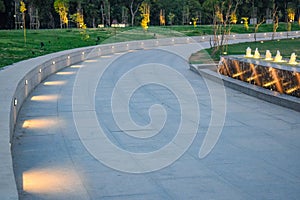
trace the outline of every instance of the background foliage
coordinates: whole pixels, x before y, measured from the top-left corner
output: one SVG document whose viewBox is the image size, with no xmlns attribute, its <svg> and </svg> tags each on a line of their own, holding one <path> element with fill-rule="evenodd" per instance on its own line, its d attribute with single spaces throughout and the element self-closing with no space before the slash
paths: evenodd
<svg viewBox="0 0 300 200">
<path fill-rule="evenodd" d="M 178 25 L 189 24 L 193 18 L 198 18 L 197 24 L 212 24 L 213 16 L 213 9 L 215 4 L 233 2 L 236 0 L 227 0 L 223 1 L 219 0 L 145 0 L 150 6 L 151 11 L 150 20 L 150 25 L 160 25 L 160 13 L 162 9 L 165 13 L 166 25 Z M 113 22 L 123 23 L 125 19 L 129 25 L 131 19 L 130 8 L 130 4 L 132 1 L 135 7 L 141 4 L 142 0 L 66 0 L 69 1 L 69 17 L 81 10 L 83 14 L 85 23 L 89 27 L 95 27 L 99 24 L 109 25 Z M 257 19 L 268 18 L 267 14 L 273 11 L 274 2 L 278 11 L 279 21 L 283 22 L 287 22 L 287 9 L 290 8 L 294 9 L 296 13 L 296 19 L 298 19 L 300 8 L 300 0 L 242 0 L 242 2 L 238 9 L 236 14 L 238 19 L 238 23 L 240 23 L 242 17 L 247 17 L 251 18 L 253 9 L 257 10 Z M 60 27 L 60 18 L 54 7 L 54 0 L 49 0 L 45 1 L 39 0 L 24 0 L 25 4 L 38 10 L 38 15 L 40 23 L 40 28 L 56 28 Z M 15 1 L 11 0 L 0 0 L 0 29 L 10 29 L 14 28 Z M 141 16 L 138 10 L 135 20 L 135 25 L 139 25 L 141 21 Z M 71 27 L 76 27 L 76 23 L 71 21 L 69 25 Z M 171 22 L 169 20 L 169 14 L 175 15 Z M 29 23 L 28 11 L 27 11 L 26 23 Z"/>
</svg>

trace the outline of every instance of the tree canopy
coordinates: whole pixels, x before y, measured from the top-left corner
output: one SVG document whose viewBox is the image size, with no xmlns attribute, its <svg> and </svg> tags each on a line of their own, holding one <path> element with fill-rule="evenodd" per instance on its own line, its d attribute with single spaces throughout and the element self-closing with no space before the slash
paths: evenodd
<svg viewBox="0 0 300 200">
<path fill-rule="evenodd" d="M 125 23 L 129 25 L 141 25 L 142 17 L 139 7 L 145 1 L 150 7 L 150 25 L 160 25 L 162 17 L 165 21 L 164 25 L 178 25 L 195 23 L 198 24 L 212 24 L 215 13 L 215 5 L 222 4 L 227 5 L 237 0 L 49 0 L 45 1 L 37 0 L 24 0 L 24 3 L 29 6 L 26 15 L 31 15 L 30 10 L 37 10 L 39 23 L 41 28 L 57 28 L 70 19 L 68 27 L 77 27 L 76 22 L 70 17 L 77 13 L 83 13 L 84 23 L 89 27 L 97 27 L 98 24 L 110 25 L 113 23 Z M 234 16 L 236 22 L 241 23 L 241 17 L 256 18 L 258 23 L 262 19 L 272 19 L 272 13 L 275 4 L 278 13 L 279 21 L 287 22 L 288 18 L 288 10 L 295 12 L 295 21 L 298 20 L 300 12 L 300 0 L 242 0 Z M 19 3 L 21 0 L 0 0 L 0 28 L 10 29 L 15 27 L 15 2 Z M 62 4 L 68 6 L 62 9 Z M 26 23 L 29 23 L 29 18 L 27 17 Z"/>
</svg>

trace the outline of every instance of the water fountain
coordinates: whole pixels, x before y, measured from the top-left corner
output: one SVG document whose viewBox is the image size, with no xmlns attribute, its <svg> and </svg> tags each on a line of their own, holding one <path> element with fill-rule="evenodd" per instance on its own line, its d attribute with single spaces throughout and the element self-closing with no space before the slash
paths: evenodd
<svg viewBox="0 0 300 200">
<path fill-rule="evenodd" d="M 258 48 L 256 48 L 254 54 L 254 56 L 253 57 L 257 59 L 260 58 L 260 54 L 258 50 Z"/>
<path fill-rule="evenodd" d="M 288 64 L 294 65 L 298 64 L 296 61 L 296 57 L 298 56 L 294 53 L 292 53 L 289 61 Z"/>
<path fill-rule="evenodd" d="M 266 50 L 265 59 L 266 60 L 273 60 L 272 55 L 270 51 L 271 50 Z"/>
<path fill-rule="evenodd" d="M 264 59 L 257 59 L 261 58 L 257 47 L 253 56 L 251 53 L 251 49 L 249 46 L 246 50 L 246 55 L 242 56 L 241 55 L 223 56 L 221 58 L 218 68 L 219 73 L 226 76 L 242 81 L 262 87 L 276 92 L 293 96 L 300 98 L 300 62 L 296 62 L 296 54 L 292 53 L 288 62 L 282 58 L 279 49 L 273 61 L 272 56 L 270 50 L 266 50 L 266 54 Z"/>
<path fill-rule="evenodd" d="M 246 53 L 245 57 L 253 57 L 252 53 L 251 52 L 251 48 L 249 46 L 246 50 Z"/>
<path fill-rule="evenodd" d="M 275 55 L 274 62 L 284 62 L 284 60 L 282 60 L 282 57 L 279 50 L 277 50 L 276 57 Z"/>
</svg>

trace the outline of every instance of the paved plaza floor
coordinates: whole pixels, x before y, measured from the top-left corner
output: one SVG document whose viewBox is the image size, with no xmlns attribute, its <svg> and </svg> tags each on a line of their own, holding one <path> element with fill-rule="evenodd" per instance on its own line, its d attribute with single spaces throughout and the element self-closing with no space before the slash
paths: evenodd
<svg viewBox="0 0 300 200">
<path fill-rule="evenodd" d="M 187 60 L 169 51 L 160 49 L 150 50 L 141 50 L 90 59 L 67 68 L 49 77 L 33 91 L 21 109 L 15 131 L 13 146 L 13 157 L 15 173 L 20 199 L 167 199 L 300 199 L 300 113 L 292 110 L 269 103 L 228 88 L 222 89 L 219 84 L 205 79 L 190 70 Z M 115 145 L 127 152 L 145 153 L 158 151 L 175 138 L 182 119 L 182 109 L 180 95 L 184 96 L 187 89 L 185 85 L 176 83 L 178 77 L 188 81 L 196 96 L 200 115 L 199 120 L 194 120 L 194 113 L 190 110 L 187 115 L 189 126 L 196 126 L 195 138 L 179 158 L 160 169 L 153 169 L 146 172 L 134 171 L 131 160 L 139 162 L 142 170 L 147 164 L 134 159 L 124 162 L 121 156 L 110 152 L 103 152 L 106 156 L 109 155 L 116 168 L 112 167 L 99 158 L 85 144 L 94 140 L 95 150 L 101 150 L 104 144 L 99 139 L 93 122 L 86 113 L 93 112 L 109 140 Z M 139 134 L 138 130 L 123 130 L 115 121 L 115 112 L 122 119 L 126 119 L 126 113 L 117 109 L 112 114 L 112 98 L 118 80 L 123 78 L 127 72 L 139 66 L 148 67 L 144 79 L 151 73 L 157 80 L 149 85 L 142 85 L 133 92 L 128 105 L 132 119 L 137 125 L 144 127 L 151 122 L 148 112 L 151 106 L 159 104 L 164 107 L 166 114 L 164 126 L 156 135 L 145 138 L 136 138 L 125 133 Z M 210 127 L 222 130 L 214 147 L 204 158 L 199 158 L 199 150 Z M 119 95 L 116 101 L 116 106 L 127 103 L 126 99 L 130 84 L 142 82 L 141 76 L 131 76 L 123 81 L 129 83 L 120 86 L 124 93 Z M 210 124 L 213 111 L 225 110 L 224 123 L 221 115 L 220 121 Z M 157 67 L 157 63 L 178 72 L 178 76 L 166 74 L 158 68 L 151 68 L 152 65 Z M 165 82 L 165 76 L 182 94 L 174 94 L 171 89 L 155 82 Z M 220 95 L 216 103 L 212 103 L 212 93 L 225 93 L 226 99 Z M 74 105 L 74 91 L 77 96 L 75 98 L 82 98 L 83 105 Z M 157 127 L 148 127 L 144 134 L 156 130 Z M 183 104 L 191 109 L 188 98 L 183 100 Z M 167 159 L 178 152 L 166 152 Z M 78 82 L 79 75 L 85 78 L 83 83 Z M 79 127 L 84 127 L 85 134 L 79 133 Z M 153 116 L 159 119 L 160 115 L 154 112 Z M 74 117 L 80 118 L 79 123 Z M 163 162 L 158 159 L 156 164 Z M 101 73 L 102 78 L 96 77 Z"/>
</svg>

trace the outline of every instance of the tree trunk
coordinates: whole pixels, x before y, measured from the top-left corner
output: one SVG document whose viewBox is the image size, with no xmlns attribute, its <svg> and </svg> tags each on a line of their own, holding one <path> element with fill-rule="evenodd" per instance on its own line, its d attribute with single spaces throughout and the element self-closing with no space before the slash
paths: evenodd
<svg viewBox="0 0 300 200">
<path fill-rule="evenodd" d="M 47 24 L 47 28 L 55 28 L 55 25 L 54 18 L 51 12 L 49 10 L 48 14 L 49 20 Z"/>
<path fill-rule="evenodd" d="M 136 16 L 132 15 L 131 22 L 131 26 L 134 26 L 134 23 L 135 17 Z"/>
<path fill-rule="evenodd" d="M 130 6 L 131 18 L 131 26 L 135 26 L 134 25 L 135 16 L 137 12 L 140 5 L 140 3 L 137 3 L 137 5 L 135 9 L 133 8 L 134 0 L 131 0 Z"/>
<path fill-rule="evenodd" d="M 25 17 L 25 13 L 24 12 L 22 13 L 23 25 L 24 37 L 24 41 L 26 47 L 27 40 L 26 42 L 26 24 Z"/>
<path fill-rule="evenodd" d="M 107 23 L 110 27 L 111 24 L 111 20 L 110 11 L 110 4 L 108 1 L 107 10 L 107 15 L 106 13 L 107 19 Z"/>
<path fill-rule="evenodd" d="M 130 5 L 131 19 L 131 26 L 135 25 L 134 24 L 134 18 L 135 16 L 133 10 L 133 4 L 134 0 L 132 0 Z"/>
<path fill-rule="evenodd" d="M 273 0 L 273 9 L 272 13 L 273 23 L 273 27 L 272 40 L 274 40 L 275 34 L 277 30 L 278 26 L 278 24 L 279 20 L 278 22 L 277 10 L 278 8 L 275 3 L 275 0 Z"/>
<path fill-rule="evenodd" d="M 101 15 L 102 19 L 102 23 L 105 27 L 104 16 L 104 9 L 102 4 L 101 6 Z"/>
</svg>

